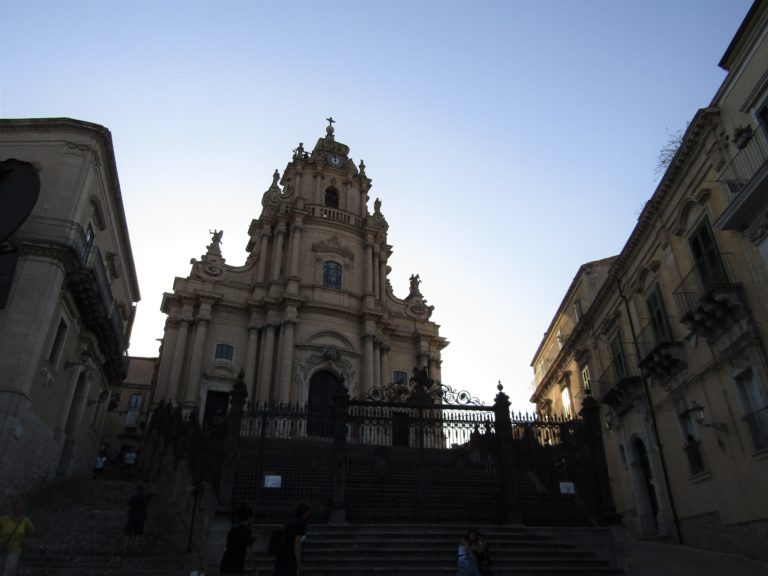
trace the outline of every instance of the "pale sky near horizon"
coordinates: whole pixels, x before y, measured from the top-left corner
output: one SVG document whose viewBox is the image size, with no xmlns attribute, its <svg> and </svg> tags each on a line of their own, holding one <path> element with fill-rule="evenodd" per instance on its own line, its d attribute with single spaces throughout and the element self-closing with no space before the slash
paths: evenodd
<svg viewBox="0 0 768 576">
<path fill-rule="evenodd" d="M 659 149 L 701 109 L 709 104 L 725 74 L 717 65 L 752 2 L 748 0 L 525 0 L 489 1 L 410 0 L 345 2 L 198 0 L 112 1 L 0 0 L 0 117 L 69 117 L 105 125 L 111 131 L 141 294 L 129 353 L 139 356 L 156 356 L 165 318 L 159 310 L 162 293 L 172 290 L 174 276 L 188 276 L 190 258 L 200 258 L 210 240 L 209 229 L 224 229 L 223 252 L 229 264 L 243 264 L 249 223 L 261 213 L 261 198 L 276 168 L 282 172 L 299 141 L 310 150 L 333 115 L 337 140 L 348 145 L 354 162 L 364 159 L 373 184 L 370 199 L 381 198 L 393 249 L 391 282 L 397 297 L 407 296 L 409 275 L 420 273 L 422 293 L 436 309 L 432 318 L 451 343 L 443 352 L 443 382 L 490 402 L 500 379 L 518 411 L 527 409 L 532 357 L 579 265 L 619 253 L 658 180 L 654 170 Z"/>
</svg>

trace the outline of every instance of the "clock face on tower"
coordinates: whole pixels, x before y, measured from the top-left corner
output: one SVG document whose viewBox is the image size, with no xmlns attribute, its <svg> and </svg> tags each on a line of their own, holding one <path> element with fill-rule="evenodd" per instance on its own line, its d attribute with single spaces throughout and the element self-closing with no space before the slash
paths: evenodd
<svg viewBox="0 0 768 576">
<path fill-rule="evenodd" d="M 331 153 L 333 154 L 328 155 L 327 159 L 329 164 L 335 167 L 341 167 L 344 162 L 344 158 L 336 153 Z"/>
</svg>

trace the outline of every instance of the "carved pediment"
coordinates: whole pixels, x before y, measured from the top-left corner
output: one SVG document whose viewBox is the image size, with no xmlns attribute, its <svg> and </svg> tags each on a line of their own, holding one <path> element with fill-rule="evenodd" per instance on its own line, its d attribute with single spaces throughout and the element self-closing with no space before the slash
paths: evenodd
<svg viewBox="0 0 768 576">
<path fill-rule="evenodd" d="M 319 254 L 327 254 L 329 253 L 336 254 L 350 261 L 354 259 L 354 252 L 340 242 L 337 236 L 334 236 L 325 241 L 319 241 L 312 244 L 312 251 Z"/>
</svg>

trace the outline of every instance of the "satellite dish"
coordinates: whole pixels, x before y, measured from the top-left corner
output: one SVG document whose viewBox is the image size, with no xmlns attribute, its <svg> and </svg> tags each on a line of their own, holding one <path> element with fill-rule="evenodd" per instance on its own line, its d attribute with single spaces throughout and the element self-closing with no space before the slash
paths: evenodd
<svg viewBox="0 0 768 576">
<path fill-rule="evenodd" d="M 35 205 L 39 195 L 40 187 L 40 182 L 38 174 L 34 167 L 28 163 L 12 159 L 0 162 L 0 242 L 4 241 L 10 237 L 23 223 L 27 219 Z"/>
</svg>

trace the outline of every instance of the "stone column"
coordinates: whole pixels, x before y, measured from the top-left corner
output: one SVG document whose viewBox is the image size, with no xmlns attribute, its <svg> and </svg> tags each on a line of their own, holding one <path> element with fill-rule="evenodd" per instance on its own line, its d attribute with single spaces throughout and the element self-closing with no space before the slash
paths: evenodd
<svg viewBox="0 0 768 576">
<path fill-rule="evenodd" d="M 373 289 L 375 298 L 378 300 L 381 298 L 380 285 L 380 257 L 379 252 L 377 249 L 373 254 Z"/>
<path fill-rule="evenodd" d="M 381 383 L 385 386 L 391 383 L 392 380 L 389 363 L 389 355 L 390 347 L 385 345 L 381 346 Z"/>
<path fill-rule="evenodd" d="M 379 342 L 375 340 L 373 347 L 373 386 L 378 389 L 381 385 L 381 346 Z"/>
<path fill-rule="evenodd" d="M 286 228 L 285 224 L 281 222 L 278 225 L 276 229 L 276 239 L 273 256 L 271 280 L 276 281 L 280 278 L 280 274 L 282 262 L 283 247 Z"/>
<path fill-rule="evenodd" d="M 379 284 L 379 298 L 384 301 L 386 297 L 386 261 L 380 259 Z"/>
<path fill-rule="evenodd" d="M 368 295 L 372 293 L 373 289 L 373 272 L 372 267 L 373 261 L 372 248 L 372 244 L 367 240 L 365 247 L 365 294 Z"/>
<path fill-rule="evenodd" d="M 298 402 L 298 388 L 294 383 L 292 377 L 294 338 L 294 332 L 296 320 L 291 318 L 284 321 L 282 328 L 283 333 L 282 342 L 282 350 L 280 362 L 280 373 L 279 382 L 280 402 Z"/>
<path fill-rule="evenodd" d="M 431 357 L 429 360 L 429 374 L 431 379 L 442 382 L 441 377 L 441 369 L 440 371 L 441 361 L 436 357 Z"/>
<path fill-rule="evenodd" d="M 366 334 L 363 336 L 364 342 L 362 374 L 363 376 L 361 384 L 361 394 L 371 390 L 373 383 L 374 362 L 373 355 L 373 347 L 375 336 L 372 334 Z"/>
<path fill-rule="evenodd" d="M 185 407 L 189 408 L 194 405 L 199 397 L 199 390 L 204 348 L 210 316 L 206 314 L 201 310 L 196 324 L 191 358 L 189 364 L 189 371 L 186 386 L 185 403 Z"/>
<path fill-rule="evenodd" d="M 248 394 L 248 398 L 252 403 L 256 403 L 256 359 L 258 340 L 258 327 L 256 326 L 252 317 L 250 325 L 248 329 L 248 340 L 246 353 L 245 374 L 245 383 Z"/>
<path fill-rule="evenodd" d="M 271 227 L 266 225 L 262 231 L 262 238 L 260 248 L 259 262 L 257 276 L 257 282 L 261 283 L 266 280 L 266 264 L 268 257 L 269 249 L 269 242 L 271 234 Z"/>
<path fill-rule="evenodd" d="M 300 248 L 301 244 L 301 234 L 303 226 L 303 221 L 301 217 L 297 217 L 294 222 L 293 231 L 292 250 L 290 268 L 290 276 L 294 277 L 298 277 L 299 273 Z"/>
<path fill-rule="evenodd" d="M 260 403 L 271 401 L 271 390 L 272 370 L 274 350 L 275 326 L 270 323 L 263 328 L 263 342 L 259 381 L 258 385 L 257 396 Z"/>
<path fill-rule="evenodd" d="M 165 324 L 165 330 L 161 348 L 161 352 L 159 362 L 158 374 L 154 402 L 159 403 L 161 399 L 169 399 L 173 392 L 170 388 L 170 376 L 176 344 L 178 340 L 178 334 L 179 328 L 177 319 L 173 317 L 167 317 Z"/>
<path fill-rule="evenodd" d="M 170 373 L 168 395 L 168 399 L 176 403 L 180 401 L 180 382 L 182 374 L 187 343 L 187 339 L 190 321 L 187 317 L 179 319 L 179 328 Z"/>
</svg>

